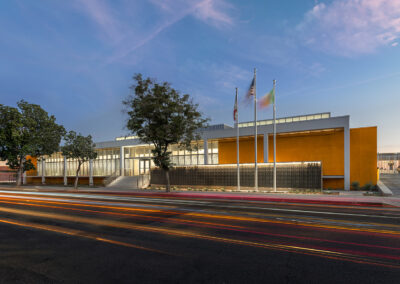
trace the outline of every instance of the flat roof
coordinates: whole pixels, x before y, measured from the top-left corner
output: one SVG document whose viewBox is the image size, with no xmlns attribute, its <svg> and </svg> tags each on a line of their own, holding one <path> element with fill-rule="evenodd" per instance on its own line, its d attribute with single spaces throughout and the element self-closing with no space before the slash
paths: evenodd
<svg viewBox="0 0 400 284">
<path fill-rule="evenodd" d="M 276 120 L 276 124 L 283 123 L 288 123 L 300 121 L 314 120 L 317 119 L 326 119 L 331 117 L 331 113 L 329 112 L 325 112 L 323 113 L 309 114 L 305 115 L 301 115 L 285 117 L 277 118 Z M 268 119 L 266 120 L 259 120 L 257 121 L 257 125 L 264 125 L 273 124 L 273 119 Z M 254 126 L 254 121 L 250 121 L 248 122 L 241 122 L 239 123 L 239 127 L 247 127 Z"/>
</svg>

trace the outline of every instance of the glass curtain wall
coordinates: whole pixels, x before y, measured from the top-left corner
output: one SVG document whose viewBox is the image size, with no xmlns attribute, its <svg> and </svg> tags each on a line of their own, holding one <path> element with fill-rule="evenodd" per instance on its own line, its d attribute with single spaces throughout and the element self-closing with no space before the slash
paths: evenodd
<svg viewBox="0 0 400 284">
<path fill-rule="evenodd" d="M 208 164 L 218 164 L 219 161 L 218 156 L 218 141 L 216 140 L 212 140 L 208 142 Z"/>
<path fill-rule="evenodd" d="M 153 146 L 148 145 L 144 146 L 124 147 L 124 174 L 128 176 L 140 175 L 141 165 L 154 166 L 151 150 Z M 106 149 L 97 149 L 97 157 L 93 162 L 93 176 L 103 176 L 120 175 L 120 148 L 110 148 Z M 191 151 L 180 148 L 178 145 L 172 145 L 169 150 L 171 153 L 171 161 L 175 166 L 196 165 L 204 165 L 204 146 L 203 141 L 192 142 L 192 149 Z M 60 152 L 45 157 L 45 176 L 63 176 L 64 168 L 64 158 Z M 218 141 L 209 140 L 208 145 L 208 164 L 218 164 Z M 67 159 L 67 176 L 75 176 L 78 165 L 78 161 L 73 159 Z M 81 166 L 80 176 L 89 176 L 89 160 Z M 42 174 L 41 162 L 39 158 L 37 170 L 40 177 Z M 144 160 L 151 160 L 145 164 Z"/>
<path fill-rule="evenodd" d="M 96 149 L 97 154 L 97 158 L 93 162 L 93 176 L 103 176 L 120 175 L 120 148 L 111 148 L 107 149 Z M 87 164 L 89 165 L 89 161 Z"/>
<path fill-rule="evenodd" d="M 176 145 L 171 146 L 171 153 L 172 151 L 171 159 L 172 163 L 176 166 L 195 165 L 204 165 L 204 144 L 202 140 L 197 142 L 193 142 L 191 147 L 192 151 L 185 150 Z M 218 140 L 208 140 L 208 164 L 218 164 Z"/>
<path fill-rule="evenodd" d="M 64 166 L 64 159 L 60 152 L 56 153 L 51 154 L 53 155 L 43 157 L 45 160 L 45 176 L 63 176 Z M 41 176 L 43 171 L 42 166 L 42 158 L 38 158 L 37 163 L 37 170 L 38 176 Z"/>
<path fill-rule="evenodd" d="M 75 176 L 78 166 L 78 161 L 74 159 L 68 159 L 67 162 L 67 176 Z M 86 162 L 82 164 L 80 169 L 79 176 L 88 176 L 89 174 L 89 161 Z M 47 163 L 46 166 L 47 168 Z"/>
<path fill-rule="evenodd" d="M 197 141 L 199 142 L 192 142 L 191 149 L 192 147 L 192 151 L 189 151 L 180 147 L 177 145 L 173 145 L 170 147 L 171 155 L 171 161 L 175 166 L 194 165 L 200 165 L 204 164 L 204 146 L 202 141 Z"/>
<path fill-rule="evenodd" d="M 96 159 L 93 162 L 93 176 L 103 176 L 120 175 L 120 148 L 111 148 L 109 149 L 97 149 L 96 151 L 98 155 Z M 64 158 L 60 152 L 52 154 L 51 156 L 45 156 L 45 176 L 63 176 L 64 172 Z M 67 176 L 75 176 L 78 165 L 78 161 L 75 159 L 67 159 Z M 79 176 L 89 176 L 89 160 L 81 165 Z M 41 159 L 38 159 L 38 164 L 37 168 L 38 176 L 42 176 L 42 170 Z"/>
<path fill-rule="evenodd" d="M 124 150 L 124 163 L 125 161 L 124 174 L 127 176 L 135 176 L 140 174 L 140 160 L 150 160 L 150 167 L 154 166 L 154 164 L 152 160 L 151 159 L 152 155 L 151 151 L 153 147 L 154 146 L 138 146 L 134 147 L 125 147 Z"/>
</svg>

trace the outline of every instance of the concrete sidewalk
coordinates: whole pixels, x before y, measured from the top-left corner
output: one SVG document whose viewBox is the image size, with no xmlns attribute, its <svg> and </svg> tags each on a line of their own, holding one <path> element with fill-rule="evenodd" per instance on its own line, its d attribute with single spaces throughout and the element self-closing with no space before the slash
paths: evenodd
<svg viewBox="0 0 400 284">
<path fill-rule="evenodd" d="M 392 192 L 394 197 L 400 197 L 400 174 L 381 174 L 380 177 L 380 181 L 384 183 Z"/>
<path fill-rule="evenodd" d="M 350 192 L 345 195 L 316 194 L 258 193 L 222 192 L 199 192 L 173 191 L 168 193 L 157 190 L 133 190 L 113 189 L 102 187 L 96 188 L 82 187 L 75 191 L 72 187 L 54 186 L 23 186 L 19 188 L 12 186 L 0 186 L 0 190 L 8 190 L 26 192 L 26 191 L 47 192 L 61 192 L 111 195 L 133 196 L 154 197 L 164 197 L 199 199 L 247 201 L 272 202 L 300 203 L 317 204 L 346 205 L 373 206 L 381 206 L 400 207 L 400 197 L 361 196 L 357 191 L 352 196 Z"/>
</svg>

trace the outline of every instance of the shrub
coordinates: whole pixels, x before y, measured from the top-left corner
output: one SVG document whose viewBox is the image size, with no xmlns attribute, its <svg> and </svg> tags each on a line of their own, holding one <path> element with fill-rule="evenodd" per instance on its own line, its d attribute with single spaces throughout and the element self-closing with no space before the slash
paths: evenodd
<svg viewBox="0 0 400 284">
<path fill-rule="evenodd" d="M 367 191 L 372 191 L 374 189 L 374 185 L 370 182 L 366 184 L 362 187 L 362 190 Z"/>
<path fill-rule="evenodd" d="M 351 188 L 354 190 L 360 190 L 360 185 L 358 181 L 353 181 L 351 184 Z"/>
</svg>

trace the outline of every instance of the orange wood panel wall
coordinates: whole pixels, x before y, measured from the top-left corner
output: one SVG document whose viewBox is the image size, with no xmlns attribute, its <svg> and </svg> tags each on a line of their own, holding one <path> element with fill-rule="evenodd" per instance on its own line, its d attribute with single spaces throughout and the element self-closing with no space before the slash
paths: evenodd
<svg viewBox="0 0 400 284">
<path fill-rule="evenodd" d="M 35 168 L 36 169 L 32 170 L 26 172 L 27 176 L 37 176 L 38 170 L 37 171 L 38 167 L 38 162 L 36 157 L 28 156 L 26 157 L 27 161 L 29 158 L 35 167 Z"/>
<path fill-rule="evenodd" d="M 317 161 L 322 161 L 323 175 L 344 175 L 344 131 L 340 129 L 336 130 L 294 134 L 278 135 L 277 136 L 276 148 L 277 162 Z M 269 137 L 269 162 L 273 162 L 273 138 L 271 134 Z"/>
<path fill-rule="evenodd" d="M 219 145 L 219 164 L 237 164 L 236 153 L 236 139 L 222 139 L 218 141 Z M 239 143 L 239 155 L 240 163 L 254 163 L 255 154 L 254 151 L 254 138 L 247 138 L 243 137 L 245 138 L 240 138 Z M 257 162 L 262 163 L 264 158 L 263 157 L 264 154 L 263 149 L 263 138 L 261 135 L 257 140 Z"/>
<path fill-rule="evenodd" d="M 356 128 L 350 129 L 350 182 L 358 181 L 361 187 L 362 186 L 369 182 L 375 185 L 377 182 L 377 127 L 366 127 L 362 128 Z"/>
</svg>

